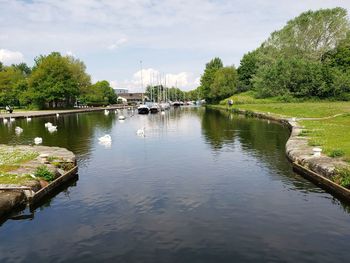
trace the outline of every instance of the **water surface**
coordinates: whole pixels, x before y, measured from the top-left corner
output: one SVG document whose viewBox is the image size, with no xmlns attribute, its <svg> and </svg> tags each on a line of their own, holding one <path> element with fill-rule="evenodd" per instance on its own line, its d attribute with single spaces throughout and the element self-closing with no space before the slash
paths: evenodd
<svg viewBox="0 0 350 263">
<path fill-rule="evenodd" d="M 164 115 L 134 115 L 126 110 L 123 114 L 129 117 L 123 122 L 118 121 L 118 115 L 112 113 L 106 116 L 101 112 L 66 115 L 59 117 L 37 118 L 28 123 L 24 120 L 18 120 L 12 125 L 0 125 L 0 143 L 21 144 L 32 143 L 34 137 L 43 137 L 44 145 L 65 147 L 77 154 L 79 168 L 79 181 L 34 211 L 34 219 L 17 221 L 7 220 L 0 228 L 0 262 L 339 262 L 348 260 L 348 245 L 350 241 L 350 218 L 347 207 L 323 191 L 293 172 L 284 152 L 289 133 L 287 129 L 275 123 L 226 114 L 201 108 L 188 109 L 184 108 L 168 112 Z M 49 134 L 43 126 L 48 120 L 58 125 L 58 133 Z M 112 138 L 112 145 L 100 145 L 97 138 L 109 133 Z M 17 125 L 25 130 L 20 136 L 16 136 L 14 130 Z M 146 137 L 137 136 L 136 131 L 144 126 Z"/>
</svg>

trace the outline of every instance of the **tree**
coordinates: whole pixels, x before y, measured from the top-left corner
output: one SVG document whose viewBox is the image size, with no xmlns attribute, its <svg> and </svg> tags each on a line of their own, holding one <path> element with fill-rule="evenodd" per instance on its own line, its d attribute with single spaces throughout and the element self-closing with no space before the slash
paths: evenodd
<svg viewBox="0 0 350 263">
<path fill-rule="evenodd" d="M 18 64 L 14 64 L 11 66 L 21 72 L 24 76 L 29 76 L 31 73 L 31 68 L 25 63 L 22 63 Z"/>
<path fill-rule="evenodd" d="M 286 97 L 290 96 L 299 97 L 326 97 L 329 92 L 329 90 L 323 76 L 323 67 L 321 63 L 302 59 L 292 58 L 290 59 L 280 59 L 273 64 L 260 69 L 253 79 L 254 86 L 258 97 L 268 97 L 277 96 Z"/>
<path fill-rule="evenodd" d="M 32 73 L 29 79 L 29 92 L 32 102 L 36 104 L 39 108 L 48 107 L 65 107 L 73 105 L 76 97 L 79 93 L 79 85 L 72 72 L 69 58 L 61 56 L 59 52 L 54 52 L 46 56 L 40 56 L 35 59 L 35 65 Z"/>
<path fill-rule="evenodd" d="M 349 22 L 347 19 L 347 13 L 346 9 L 341 8 L 328 9 L 322 9 L 315 11 L 308 11 L 303 13 L 297 17 L 287 22 L 287 25 L 282 29 L 272 33 L 270 37 L 263 45 L 265 47 L 272 47 L 275 56 L 278 54 L 287 57 L 295 56 L 313 60 L 320 61 L 323 55 L 338 45 L 340 41 L 344 39 L 349 31 Z"/>
<path fill-rule="evenodd" d="M 201 91 L 202 94 L 204 99 L 208 100 L 209 103 L 210 101 L 210 95 L 209 97 L 210 92 L 210 88 L 214 81 L 215 75 L 215 74 L 219 69 L 223 67 L 223 64 L 220 58 L 216 57 L 206 64 L 206 69 L 205 67 L 204 73 L 201 77 L 200 81 Z"/>
<path fill-rule="evenodd" d="M 4 106 L 7 105 L 18 105 L 19 101 L 18 100 L 18 91 L 17 86 L 21 81 L 25 81 L 24 77 L 20 71 L 15 68 L 11 66 L 12 67 L 4 67 L 2 71 L 0 71 L 0 105 Z"/>
<path fill-rule="evenodd" d="M 209 97 L 211 101 L 218 101 L 230 96 L 237 92 L 237 89 L 238 75 L 236 70 L 233 65 L 232 67 L 223 67 L 216 71 L 213 83 L 210 87 L 210 90 Z"/>
<path fill-rule="evenodd" d="M 84 62 L 71 56 L 67 56 L 67 58 L 69 62 L 68 64 L 71 72 L 77 84 L 79 91 L 79 93 L 83 93 L 85 89 L 91 85 L 91 77 L 86 72 L 86 67 L 84 63 Z"/>
<path fill-rule="evenodd" d="M 110 86 L 109 82 L 104 80 L 105 81 L 99 81 L 92 85 L 91 85 L 84 89 L 84 93 L 82 93 L 79 99 L 83 102 L 88 104 L 99 105 L 108 104 L 112 104 L 117 103 L 117 96 L 114 91 Z"/>
<path fill-rule="evenodd" d="M 255 75 L 258 69 L 259 64 L 258 66 L 259 61 L 258 56 L 259 50 L 255 50 L 244 55 L 240 62 L 240 65 L 237 70 L 238 72 L 238 77 L 239 81 L 238 86 L 237 88 L 239 92 L 250 90 L 253 88 L 252 81 L 253 76 Z"/>
</svg>

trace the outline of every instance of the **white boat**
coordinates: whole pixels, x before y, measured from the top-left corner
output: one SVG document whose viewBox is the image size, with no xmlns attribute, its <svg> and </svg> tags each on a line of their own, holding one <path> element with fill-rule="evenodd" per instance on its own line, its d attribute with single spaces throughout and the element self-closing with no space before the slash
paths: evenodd
<svg viewBox="0 0 350 263">
<path fill-rule="evenodd" d="M 141 105 L 137 108 L 139 114 L 149 114 L 150 110 L 150 109 L 147 105 L 143 104 Z"/>
<path fill-rule="evenodd" d="M 151 106 L 149 111 L 153 114 L 156 113 L 158 113 L 160 109 L 159 105 L 157 103 L 153 103 Z"/>
</svg>

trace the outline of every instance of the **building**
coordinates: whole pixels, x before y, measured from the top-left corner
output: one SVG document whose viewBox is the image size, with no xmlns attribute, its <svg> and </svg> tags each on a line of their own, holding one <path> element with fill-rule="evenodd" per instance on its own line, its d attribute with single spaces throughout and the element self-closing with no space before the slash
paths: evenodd
<svg viewBox="0 0 350 263">
<path fill-rule="evenodd" d="M 118 95 L 118 101 L 122 101 L 123 104 L 139 104 L 143 102 L 143 101 L 148 99 L 145 95 L 144 93 L 121 93 L 119 94 Z"/>
<path fill-rule="evenodd" d="M 117 95 L 122 94 L 128 93 L 128 89 L 117 88 L 115 89 L 114 90 Z"/>
</svg>

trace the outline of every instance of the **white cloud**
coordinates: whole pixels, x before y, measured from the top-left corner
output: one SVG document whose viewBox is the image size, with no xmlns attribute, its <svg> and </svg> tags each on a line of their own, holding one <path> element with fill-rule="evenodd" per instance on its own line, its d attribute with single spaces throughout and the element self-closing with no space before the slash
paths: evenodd
<svg viewBox="0 0 350 263">
<path fill-rule="evenodd" d="M 128 41 L 127 38 L 121 38 L 119 39 L 114 43 L 108 46 L 108 49 L 113 50 L 118 48 L 122 45 Z"/>
<path fill-rule="evenodd" d="M 69 50 L 69 51 L 66 52 L 66 55 L 76 58 L 77 57 L 73 52 Z"/>
<path fill-rule="evenodd" d="M 14 64 L 19 63 L 24 61 L 24 57 L 22 53 L 17 51 L 13 51 L 5 49 L 0 49 L 0 61 L 6 65 Z"/>
<path fill-rule="evenodd" d="M 158 70 L 151 68 L 140 70 L 134 73 L 131 79 L 127 79 L 121 82 L 114 80 L 109 82 L 113 88 L 125 88 L 132 92 L 143 92 L 148 85 L 156 85 L 160 84 L 165 85 L 168 87 L 177 87 L 183 90 L 190 90 L 197 87 L 197 78 L 194 77 L 192 73 L 187 72 L 173 73 L 162 73 Z"/>
<path fill-rule="evenodd" d="M 271 32 L 284 26 L 288 20 L 309 9 L 328 8 L 338 6 L 350 9 L 350 0 L 324 0 L 320 1 L 310 0 L 219 0 L 169 0 L 165 1 L 133 0 L 114 1 L 106 0 L 63 0 L 59 1 L 45 0 L 19 1 L 9 0 L 0 0 L 0 22 L 2 26 L 0 36 L 0 47 L 6 47 L 11 50 L 20 50 L 31 62 L 35 56 L 55 51 L 79 50 L 79 55 L 86 62 L 92 76 L 101 79 L 114 79 L 118 76 L 118 84 L 122 85 L 124 79 L 134 80 L 128 77 L 138 67 L 130 61 L 146 60 L 151 61 L 154 67 L 165 68 L 169 72 L 184 72 L 190 75 L 169 76 L 169 81 L 175 78 L 185 86 L 186 80 L 189 86 L 194 85 L 194 78 L 189 72 L 195 72 L 198 76 L 208 61 L 216 56 L 221 57 L 225 63 L 238 65 L 243 54 L 257 47 L 268 37 Z M 123 46 L 123 52 L 106 52 L 106 50 L 116 50 Z M 117 64 L 122 70 L 108 70 Z M 133 45 L 124 45 L 131 41 Z"/>
</svg>

